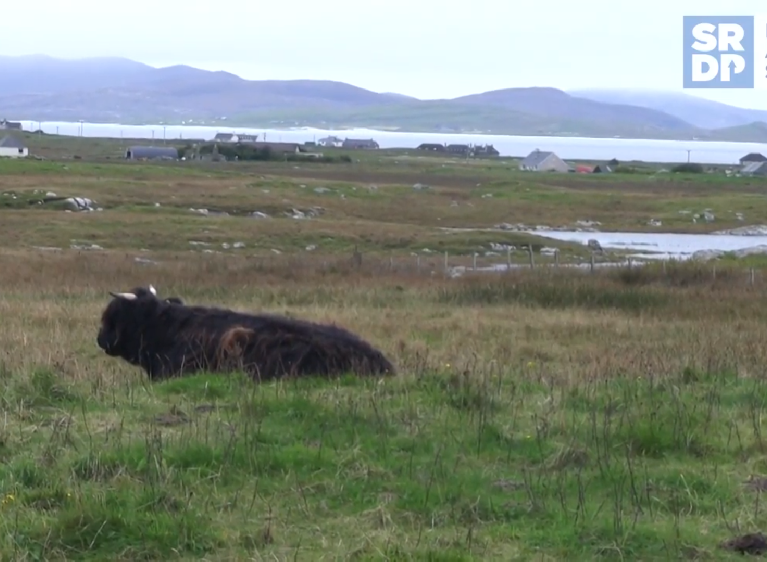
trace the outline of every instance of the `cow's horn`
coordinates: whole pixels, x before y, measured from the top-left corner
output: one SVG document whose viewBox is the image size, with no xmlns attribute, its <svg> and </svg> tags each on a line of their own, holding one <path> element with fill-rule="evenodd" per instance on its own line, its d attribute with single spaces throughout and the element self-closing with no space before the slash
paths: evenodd
<svg viewBox="0 0 767 562">
<path fill-rule="evenodd" d="M 133 300 L 137 298 L 137 296 L 133 293 L 119 293 L 111 292 L 110 290 L 110 295 L 116 298 L 121 298 L 129 300 Z"/>
<path fill-rule="evenodd" d="M 155 297 L 157 294 L 156 289 L 154 288 L 152 284 L 150 284 L 149 286 L 149 290 Z"/>
</svg>

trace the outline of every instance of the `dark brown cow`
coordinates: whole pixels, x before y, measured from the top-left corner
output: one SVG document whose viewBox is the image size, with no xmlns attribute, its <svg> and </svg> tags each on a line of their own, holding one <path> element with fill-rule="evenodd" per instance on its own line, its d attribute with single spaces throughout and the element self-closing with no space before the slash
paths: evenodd
<svg viewBox="0 0 767 562">
<path fill-rule="evenodd" d="M 353 373 L 360 375 L 394 375 L 396 369 L 383 353 L 344 328 L 268 314 L 248 314 L 220 308 L 186 305 L 177 297 L 160 299 L 151 285 L 147 288 L 139 287 L 128 293 L 110 293 L 113 298 L 103 312 L 97 342 L 107 355 L 121 358 L 144 369 L 151 379 L 162 379 L 201 371 L 216 372 L 245 371 L 259 381 L 289 376 L 321 375 L 329 376 Z"/>
</svg>

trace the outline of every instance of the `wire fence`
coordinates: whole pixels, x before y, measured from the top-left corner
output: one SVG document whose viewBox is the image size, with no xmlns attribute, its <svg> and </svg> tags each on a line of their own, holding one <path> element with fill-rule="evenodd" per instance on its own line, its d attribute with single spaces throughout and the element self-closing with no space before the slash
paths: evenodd
<svg viewBox="0 0 767 562">
<path fill-rule="evenodd" d="M 597 251 L 587 256 L 562 260 L 558 251 L 537 253 L 529 249 L 522 253 L 508 249 L 505 256 L 481 254 L 477 252 L 467 254 L 431 251 L 410 253 L 392 252 L 388 254 L 380 252 L 365 253 L 354 248 L 350 256 L 301 255 L 297 256 L 271 254 L 255 258 L 260 269 L 273 272 L 287 268 L 296 273 L 324 272 L 369 275 L 388 275 L 442 278 L 485 277 L 509 275 L 563 276 L 572 275 L 600 277 L 604 275 L 622 276 L 627 283 L 664 279 L 675 285 L 714 283 L 742 284 L 747 286 L 766 285 L 763 270 L 734 262 L 662 259 L 614 258 L 607 254 Z"/>
</svg>

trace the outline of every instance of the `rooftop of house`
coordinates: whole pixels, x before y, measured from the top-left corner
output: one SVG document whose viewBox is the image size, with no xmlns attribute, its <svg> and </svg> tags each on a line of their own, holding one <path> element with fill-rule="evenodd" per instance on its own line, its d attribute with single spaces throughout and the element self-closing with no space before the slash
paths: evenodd
<svg viewBox="0 0 767 562">
<path fill-rule="evenodd" d="M 7 148 L 14 148 L 21 149 L 26 148 L 26 146 L 21 139 L 11 135 L 7 135 L 0 139 L 0 147 Z"/>
<path fill-rule="evenodd" d="M 524 160 L 523 158 L 522 164 L 526 166 L 534 166 L 538 165 L 544 161 L 544 160 L 555 153 L 548 151 L 540 151 L 538 148 L 529 154 Z"/>
<path fill-rule="evenodd" d="M 760 153 L 754 152 L 748 154 L 740 159 L 741 161 L 762 162 L 767 161 L 767 157 L 766 157 Z"/>
</svg>

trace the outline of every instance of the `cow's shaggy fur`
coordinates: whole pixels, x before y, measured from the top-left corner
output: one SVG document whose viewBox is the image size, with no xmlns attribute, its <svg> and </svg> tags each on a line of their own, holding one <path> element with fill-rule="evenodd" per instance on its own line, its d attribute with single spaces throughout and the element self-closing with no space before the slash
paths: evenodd
<svg viewBox="0 0 767 562">
<path fill-rule="evenodd" d="M 219 372 L 242 370 L 261 381 L 288 376 L 322 375 L 327 376 L 354 373 L 361 375 L 386 375 L 395 373 L 395 368 L 383 353 L 347 330 L 337 326 L 298 320 L 270 314 L 248 314 L 220 308 L 186 305 L 177 297 L 159 299 L 151 285 L 150 289 L 136 288 L 130 293 L 112 293 L 113 298 L 103 312 L 97 341 L 100 348 L 110 356 L 118 357 L 143 368 L 151 379 L 161 379 L 200 371 Z"/>
</svg>

